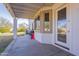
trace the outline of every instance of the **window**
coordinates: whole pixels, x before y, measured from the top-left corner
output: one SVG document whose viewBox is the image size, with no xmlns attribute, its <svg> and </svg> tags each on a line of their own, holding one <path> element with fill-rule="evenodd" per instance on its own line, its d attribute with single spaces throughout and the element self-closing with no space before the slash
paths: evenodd
<svg viewBox="0 0 79 59">
<path fill-rule="evenodd" d="M 45 13 L 45 21 L 47 21 L 48 23 L 49 19 L 49 13 Z"/>
<path fill-rule="evenodd" d="M 49 30 L 50 32 L 49 23 L 49 13 L 45 13 L 44 18 L 44 24 L 45 28 L 44 26 L 44 31 L 48 32 Z"/>
<path fill-rule="evenodd" d="M 57 23 L 58 29 L 58 41 L 60 41 L 66 43 L 66 31 L 67 33 L 66 26 L 67 22 L 66 21 L 66 8 L 64 8 L 58 11 L 58 19 Z"/>
<path fill-rule="evenodd" d="M 66 19 L 66 8 L 63 9 L 59 11 L 58 12 L 58 20 L 61 20 Z"/>
</svg>

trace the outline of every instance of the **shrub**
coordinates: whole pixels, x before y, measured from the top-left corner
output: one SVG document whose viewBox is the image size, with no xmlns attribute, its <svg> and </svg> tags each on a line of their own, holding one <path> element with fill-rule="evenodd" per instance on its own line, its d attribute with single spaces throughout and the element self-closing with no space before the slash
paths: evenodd
<svg viewBox="0 0 79 59">
<path fill-rule="evenodd" d="M 19 29 L 18 27 L 18 32 L 25 32 L 26 29 L 21 27 Z"/>
<path fill-rule="evenodd" d="M 1 33 L 10 32 L 10 28 L 6 27 L 2 27 L 1 29 L 0 27 L 0 31 Z"/>
</svg>

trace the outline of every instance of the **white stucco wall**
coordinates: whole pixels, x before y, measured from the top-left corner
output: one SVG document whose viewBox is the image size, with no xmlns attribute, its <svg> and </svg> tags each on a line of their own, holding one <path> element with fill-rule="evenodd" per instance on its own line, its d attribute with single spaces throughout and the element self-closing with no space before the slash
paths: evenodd
<svg viewBox="0 0 79 59">
<path fill-rule="evenodd" d="M 69 52 L 75 55 L 79 55 L 79 26 L 78 28 L 79 24 L 79 4 L 66 4 L 67 6 L 67 28 L 68 26 L 67 31 L 68 29 L 67 34 L 68 46 L 70 50 L 68 50 Z M 36 33 L 36 37 L 38 37 L 36 39 L 42 43 L 51 44 L 55 45 L 54 44 L 56 39 L 56 20 L 55 16 L 56 18 L 55 14 L 56 16 L 55 10 L 58 8 L 63 6 L 65 4 L 57 4 L 59 5 L 55 4 L 52 8 L 52 13 L 53 11 L 52 16 L 53 16 L 52 19 L 53 20 L 52 23 L 53 27 L 52 25 L 52 34 L 50 33 Z M 56 8 L 56 6 L 57 6 L 57 7 Z"/>
<path fill-rule="evenodd" d="M 48 44 L 52 44 L 52 33 L 45 33 L 35 32 L 35 39 L 40 42 L 43 43 Z"/>
<path fill-rule="evenodd" d="M 41 33 L 42 35 L 42 43 L 51 44 L 52 44 L 52 33 Z"/>
<path fill-rule="evenodd" d="M 40 37 L 42 37 L 40 32 L 34 32 L 35 34 L 35 39 L 40 42 L 42 42 L 42 38 Z"/>
<path fill-rule="evenodd" d="M 79 4 L 70 4 L 71 12 L 71 18 L 72 22 L 71 20 L 72 24 L 72 29 L 71 27 L 72 31 L 72 34 L 71 32 L 72 36 L 72 39 L 71 44 L 72 42 L 71 47 L 71 49 L 72 47 L 71 52 L 76 55 L 79 55 L 79 26 L 78 28 L 79 24 Z"/>
</svg>

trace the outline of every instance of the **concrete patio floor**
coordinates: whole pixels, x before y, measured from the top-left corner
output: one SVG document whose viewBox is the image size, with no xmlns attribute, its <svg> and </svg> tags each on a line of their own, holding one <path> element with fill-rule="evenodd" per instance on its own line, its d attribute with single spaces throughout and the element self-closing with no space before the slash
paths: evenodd
<svg viewBox="0 0 79 59">
<path fill-rule="evenodd" d="M 35 40 L 31 40 L 29 35 L 24 35 L 26 36 L 18 37 L 16 41 L 15 39 L 6 49 L 1 55 L 4 56 L 71 56 L 73 55 L 69 53 L 56 47 L 52 45 L 46 44 L 42 44 Z"/>
</svg>

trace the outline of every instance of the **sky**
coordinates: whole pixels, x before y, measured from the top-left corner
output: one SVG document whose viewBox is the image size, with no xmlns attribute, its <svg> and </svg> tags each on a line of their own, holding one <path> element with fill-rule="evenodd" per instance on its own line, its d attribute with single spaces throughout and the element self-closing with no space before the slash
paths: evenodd
<svg viewBox="0 0 79 59">
<path fill-rule="evenodd" d="M 5 18 L 5 19 L 9 20 L 9 22 L 13 24 L 13 18 L 12 17 L 6 8 L 1 2 L 0 5 L 0 16 Z M 18 18 L 17 21 L 18 19 L 18 24 L 24 23 L 29 24 L 28 19 Z"/>
</svg>

